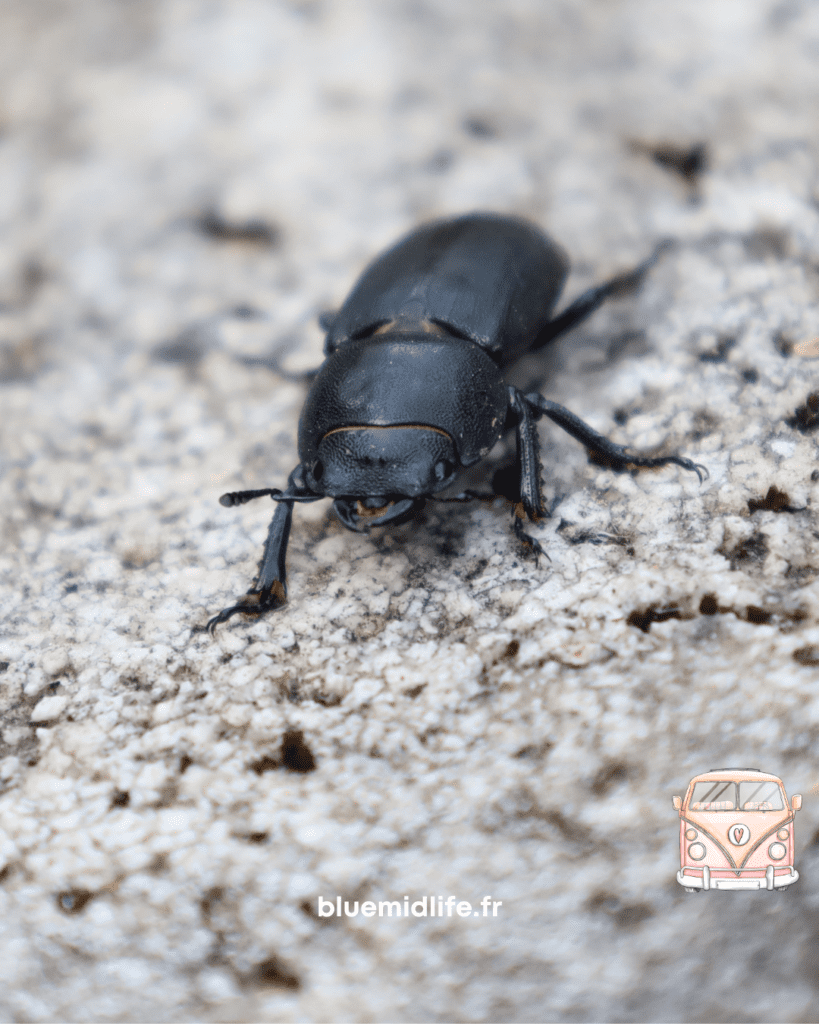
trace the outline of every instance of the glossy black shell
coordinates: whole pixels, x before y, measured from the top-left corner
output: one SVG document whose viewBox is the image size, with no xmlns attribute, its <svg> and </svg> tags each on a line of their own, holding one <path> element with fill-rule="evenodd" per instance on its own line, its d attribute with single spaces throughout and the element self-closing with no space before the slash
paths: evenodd
<svg viewBox="0 0 819 1024">
<path fill-rule="evenodd" d="M 305 402 L 299 426 L 299 453 L 302 464 L 309 467 L 316 458 L 319 442 L 330 431 L 353 426 L 425 425 L 443 431 L 454 440 L 461 466 L 469 466 L 486 456 L 503 432 L 508 401 L 507 391 L 497 366 L 481 348 L 463 339 L 419 332 L 415 333 L 389 333 L 347 343 L 324 362 Z"/>
<path fill-rule="evenodd" d="M 432 223 L 415 230 L 382 255 L 364 271 L 333 322 L 324 344 L 327 356 L 393 321 L 430 322 L 483 348 L 499 366 L 514 362 L 529 349 L 542 328 L 547 324 L 567 276 L 569 264 L 564 251 L 532 224 L 515 218 L 483 213 Z"/>
</svg>

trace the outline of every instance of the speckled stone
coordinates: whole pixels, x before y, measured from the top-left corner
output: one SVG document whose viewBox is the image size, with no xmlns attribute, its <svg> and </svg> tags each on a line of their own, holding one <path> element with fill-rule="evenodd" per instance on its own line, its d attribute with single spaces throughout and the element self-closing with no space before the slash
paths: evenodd
<svg viewBox="0 0 819 1024">
<path fill-rule="evenodd" d="M 7 1 L 0 12 L 0 612 L 0 1019 L 11 1021 L 813 1021 L 819 993 L 819 543 L 816 409 L 804 403 L 817 386 L 819 206 L 819 6 L 806 1 L 376 0 Z M 612 303 L 523 372 L 613 440 L 636 448 L 683 451 L 710 470 L 705 483 L 676 468 L 631 476 L 592 465 L 570 437 L 543 426 L 544 481 L 553 516 L 537 532 L 550 557 L 537 564 L 516 545 L 505 505 L 430 506 L 419 522 L 361 537 L 342 529 L 325 502 L 297 508 L 289 551 L 290 604 L 260 621 L 232 620 L 212 638 L 193 630 L 248 588 L 272 507 L 221 508 L 221 491 L 282 485 L 296 461 L 296 426 L 305 391 L 264 365 L 273 353 L 292 371 L 321 360 L 317 313 L 340 303 L 365 261 L 421 220 L 476 209 L 511 212 L 540 222 L 572 255 L 567 298 L 644 258 L 662 237 L 676 240 L 638 293 Z M 670 801 L 697 772 L 734 763 L 776 772 L 805 802 L 795 824 L 798 883 L 791 892 L 685 894 L 677 884 L 678 820 Z M 403 905 L 432 896 L 496 908 L 485 916 L 403 916 Z M 398 904 L 402 917 L 320 916 L 318 899 Z"/>
</svg>

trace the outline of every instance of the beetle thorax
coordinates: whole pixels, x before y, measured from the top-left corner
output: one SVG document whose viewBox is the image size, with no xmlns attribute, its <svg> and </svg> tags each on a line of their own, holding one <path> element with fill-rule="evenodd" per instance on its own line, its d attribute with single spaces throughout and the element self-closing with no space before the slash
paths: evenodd
<svg viewBox="0 0 819 1024">
<path fill-rule="evenodd" d="M 316 480 L 322 494 L 364 496 L 395 493 L 413 497 L 442 489 L 434 468 L 441 462 L 451 462 L 455 468 L 466 467 L 482 459 L 502 434 L 508 399 L 502 373 L 487 354 L 470 341 L 423 332 L 396 331 L 345 343 L 327 357 L 309 393 L 299 427 L 299 451 L 303 466 L 309 471 L 317 460 L 335 476 Z M 383 477 L 385 484 L 367 484 Z"/>
</svg>

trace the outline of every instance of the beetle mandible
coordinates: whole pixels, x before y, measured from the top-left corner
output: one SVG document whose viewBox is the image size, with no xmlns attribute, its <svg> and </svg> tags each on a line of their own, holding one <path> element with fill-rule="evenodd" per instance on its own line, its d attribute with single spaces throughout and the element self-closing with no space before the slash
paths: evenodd
<svg viewBox="0 0 819 1024">
<path fill-rule="evenodd" d="M 517 445 L 514 531 L 520 539 L 541 553 L 540 544 L 522 531 L 523 518 L 536 522 L 547 514 L 542 499 L 537 419 L 548 417 L 587 447 L 598 460 L 613 468 L 679 466 L 700 476 L 706 469 L 681 455 L 651 457 L 633 454 L 593 430 L 570 411 L 535 392 L 525 394 L 505 381 L 508 368 L 524 354 L 536 351 L 592 314 L 605 300 L 637 286 L 664 246 L 633 270 L 586 291 L 557 316 L 551 317 L 570 267 L 564 251 L 531 222 L 484 212 L 426 224 L 409 234 L 367 267 L 336 316 L 326 319 L 325 360 L 316 375 L 302 411 L 298 437 L 299 463 L 290 475 L 286 489 L 269 488 L 224 494 L 219 501 L 228 508 L 267 495 L 277 502 L 256 577 L 247 595 L 209 620 L 209 631 L 238 612 L 260 614 L 280 607 L 286 600 L 285 558 L 294 504 L 332 498 L 334 511 L 343 524 L 354 532 L 410 519 L 429 500 L 453 484 L 461 470 L 482 461 L 507 430 L 515 428 Z M 466 490 L 449 500 L 461 501 L 494 496 Z"/>
</svg>

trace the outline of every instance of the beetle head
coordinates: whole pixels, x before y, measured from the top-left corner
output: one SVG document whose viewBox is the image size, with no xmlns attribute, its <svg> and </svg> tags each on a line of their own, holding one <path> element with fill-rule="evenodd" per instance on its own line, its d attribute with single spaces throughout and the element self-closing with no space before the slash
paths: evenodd
<svg viewBox="0 0 819 1024">
<path fill-rule="evenodd" d="M 306 477 L 310 490 L 336 499 L 334 507 L 343 524 L 354 531 L 372 526 L 405 521 L 422 506 L 424 497 L 441 490 L 451 483 L 459 467 L 456 449 L 450 436 L 440 429 L 418 425 L 384 427 L 374 426 L 341 428 L 329 431 L 319 442 L 316 460 L 307 468 Z"/>
</svg>

